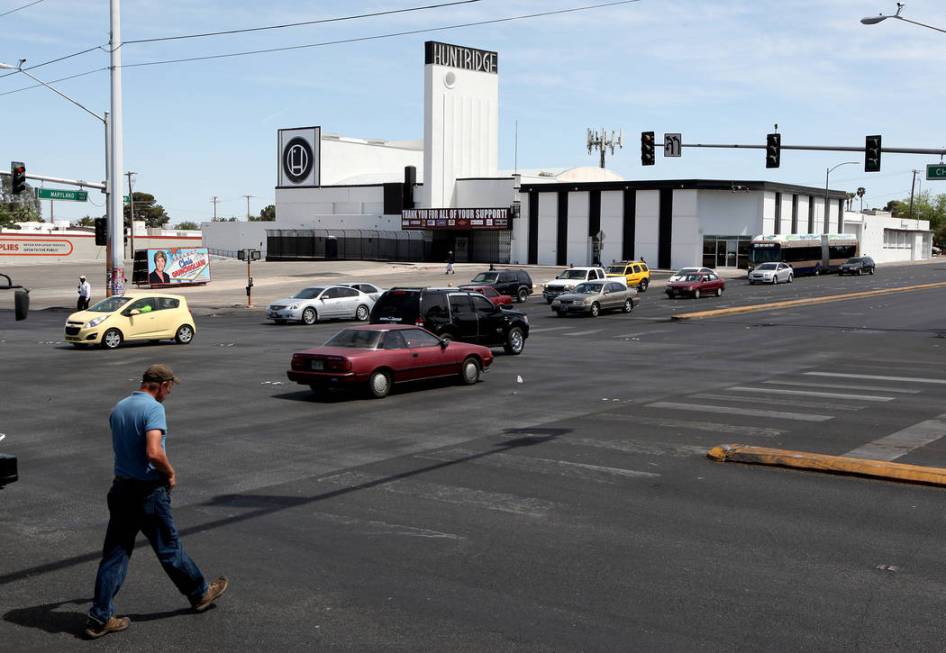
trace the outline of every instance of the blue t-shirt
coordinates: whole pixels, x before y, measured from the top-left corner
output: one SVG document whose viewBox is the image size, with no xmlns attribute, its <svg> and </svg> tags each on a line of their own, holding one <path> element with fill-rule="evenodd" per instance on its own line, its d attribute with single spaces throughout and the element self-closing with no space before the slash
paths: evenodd
<svg viewBox="0 0 946 653">
<path fill-rule="evenodd" d="M 135 391 L 128 397 L 117 403 L 110 414 L 109 422 L 111 427 L 115 459 L 114 472 L 116 476 L 141 480 L 161 480 L 164 476 L 158 472 L 148 460 L 145 433 L 150 430 L 162 430 L 161 446 L 164 451 L 167 432 L 166 416 L 163 405 L 146 392 Z"/>
</svg>

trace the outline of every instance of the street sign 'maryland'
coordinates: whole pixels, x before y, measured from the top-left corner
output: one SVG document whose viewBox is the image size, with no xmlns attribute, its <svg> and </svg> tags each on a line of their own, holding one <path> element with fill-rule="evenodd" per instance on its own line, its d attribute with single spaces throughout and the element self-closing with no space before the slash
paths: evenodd
<svg viewBox="0 0 946 653">
<path fill-rule="evenodd" d="M 66 190 L 39 188 L 37 191 L 37 199 L 59 200 L 85 202 L 88 196 L 87 191 Z"/>
</svg>

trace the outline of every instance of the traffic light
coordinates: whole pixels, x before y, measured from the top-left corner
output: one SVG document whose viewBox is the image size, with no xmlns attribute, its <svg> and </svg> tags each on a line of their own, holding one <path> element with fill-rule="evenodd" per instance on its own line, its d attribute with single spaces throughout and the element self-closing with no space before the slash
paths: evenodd
<svg viewBox="0 0 946 653">
<path fill-rule="evenodd" d="M 876 172 L 881 170 L 881 142 L 882 140 L 881 135 L 866 136 L 865 151 L 865 172 Z"/>
<path fill-rule="evenodd" d="M 655 165 L 655 133 L 652 131 L 641 132 L 641 162 L 643 166 Z"/>
<path fill-rule="evenodd" d="M 99 218 L 95 218 L 94 222 L 95 234 L 95 244 L 98 246 L 106 246 L 108 243 L 108 220 L 104 216 Z"/>
<path fill-rule="evenodd" d="M 26 168 L 24 162 L 15 162 L 11 162 L 11 180 L 12 194 L 17 195 L 26 190 Z"/>
<path fill-rule="evenodd" d="M 766 168 L 779 168 L 780 162 L 780 134 L 776 133 L 771 133 L 767 135 L 766 154 Z"/>
</svg>

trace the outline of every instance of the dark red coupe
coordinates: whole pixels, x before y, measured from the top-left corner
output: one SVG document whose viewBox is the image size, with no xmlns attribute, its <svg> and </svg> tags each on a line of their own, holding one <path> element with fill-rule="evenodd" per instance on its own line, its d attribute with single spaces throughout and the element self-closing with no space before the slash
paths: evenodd
<svg viewBox="0 0 946 653">
<path fill-rule="evenodd" d="M 512 297 L 499 293 L 493 286 L 463 285 L 460 289 L 479 293 L 483 295 L 495 306 L 512 305 L 513 301 Z"/>
<path fill-rule="evenodd" d="M 474 385 L 493 362 L 492 350 L 482 346 L 455 341 L 441 340 L 427 330 L 417 326 L 393 324 L 357 325 L 340 331 L 322 346 L 293 354 L 287 375 L 291 381 L 310 386 L 315 392 L 333 386 L 340 387 L 355 384 L 366 384 L 369 391 L 374 397 L 383 398 L 390 392 L 393 384 L 424 379 L 456 376 L 463 384 Z"/>
<path fill-rule="evenodd" d="M 709 295 L 721 296 L 725 288 L 725 281 L 714 272 L 698 273 L 687 274 L 682 280 L 666 284 L 665 291 L 669 298 L 682 297 L 688 297 L 698 298 Z"/>
</svg>

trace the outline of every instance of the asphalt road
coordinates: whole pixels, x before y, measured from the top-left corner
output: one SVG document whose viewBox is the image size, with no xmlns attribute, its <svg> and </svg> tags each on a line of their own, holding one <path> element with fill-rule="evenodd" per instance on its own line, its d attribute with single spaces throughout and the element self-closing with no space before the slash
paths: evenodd
<svg viewBox="0 0 946 653">
<path fill-rule="evenodd" d="M 74 350 L 62 344 L 63 312 L 37 311 L 23 324 L 0 311 L 0 353 L 3 357 L 0 450 L 19 455 L 22 479 L 0 492 L 0 640 L 13 651 L 87 648 L 76 636 L 84 622 L 107 516 L 104 498 L 112 472 L 107 413 L 151 362 L 167 362 L 184 378 L 167 402 L 170 427 L 168 450 L 181 478 L 173 500 L 187 549 L 208 575 L 228 574 L 234 585 L 217 607 L 202 615 L 191 614 L 145 545 L 136 553 L 117 605 L 133 626 L 94 645 L 104 650 L 232 649 L 317 650 L 942 650 L 944 595 L 942 489 L 707 461 L 708 447 L 733 442 L 841 454 L 940 416 L 946 375 L 946 290 L 937 289 L 687 323 L 667 321 L 673 311 L 945 280 L 944 265 L 889 268 L 874 277 L 801 279 L 772 289 L 733 281 L 722 298 L 671 300 L 651 290 L 635 313 L 586 318 L 554 318 L 539 299 L 525 304 L 534 330 L 521 357 L 499 356 L 483 382 L 471 388 L 440 381 L 401 389 L 382 401 L 342 394 L 319 399 L 284 378 L 291 352 L 323 341 L 342 325 L 274 326 L 250 314 L 200 317 L 194 344 L 129 346 L 116 351 Z M 946 467 L 946 441 L 935 437 L 897 461 Z"/>
</svg>

